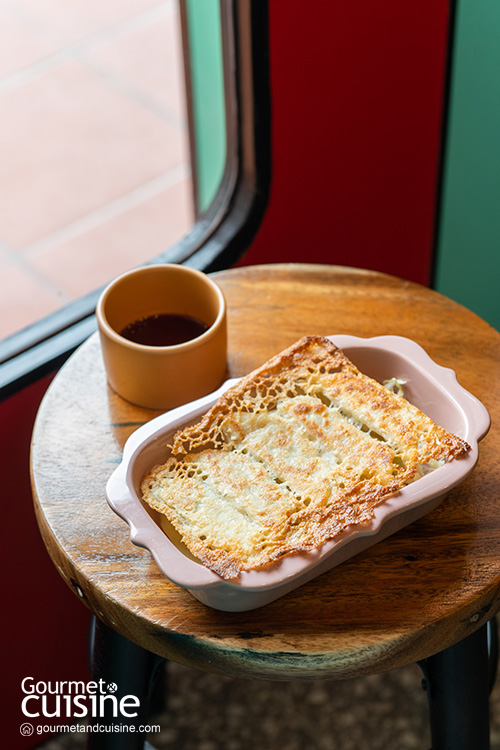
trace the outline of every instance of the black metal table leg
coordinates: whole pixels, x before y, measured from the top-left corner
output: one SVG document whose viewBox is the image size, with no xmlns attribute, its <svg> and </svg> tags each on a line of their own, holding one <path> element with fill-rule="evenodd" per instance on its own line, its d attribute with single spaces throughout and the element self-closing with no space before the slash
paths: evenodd
<svg viewBox="0 0 500 750">
<path fill-rule="evenodd" d="M 431 734 L 432 740 L 432 750 L 490 750 L 489 701 L 490 677 L 487 632 L 487 626 L 485 625 L 462 641 L 419 663 L 425 675 L 424 686 L 428 693 Z"/>
<path fill-rule="evenodd" d="M 489 662 L 489 690 L 490 694 L 494 687 L 496 681 L 498 670 L 499 655 L 500 651 L 499 644 L 498 621 L 497 616 L 495 616 L 486 624 L 487 630 Z"/>
<path fill-rule="evenodd" d="M 128 640 L 108 627 L 99 620 L 94 617 L 91 638 L 92 680 L 97 683 L 95 703 L 96 707 L 89 719 L 88 746 L 89 750 L 143 750 L 146 746 L 144 733 L 139 731 L 140 726 L 148 724 L 151 692 L 154 678 L 159 666 L 164 660 Z M 115 731 L 117 727 L 122 727 L 123 731 Z"/>
</svg>

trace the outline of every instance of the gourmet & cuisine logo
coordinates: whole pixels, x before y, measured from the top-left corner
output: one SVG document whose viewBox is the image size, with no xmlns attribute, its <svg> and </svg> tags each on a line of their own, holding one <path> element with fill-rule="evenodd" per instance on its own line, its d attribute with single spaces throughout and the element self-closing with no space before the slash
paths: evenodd
<svg viewBox="0 0 500 750">
<path fill-rule="evenodd" d="M 53 682 L 37 681 L 32 677 L 25 677 L 22 681 L 21 686 L 24 696 L 22 702 L 22 711 L 24 716 L 28 718 L 69 718 L 78 719 L 103 717 L 106 711 L 107 716 L 131 718 L 137 717 L 140 706 L 139 697 L 132 695 L 126 695 L 119 697 L 115 694 L 119 687 L 114 683 L 107 683 L 103 680 L 86 682 L 80 681 L 57 681 Z"/>
</svg>

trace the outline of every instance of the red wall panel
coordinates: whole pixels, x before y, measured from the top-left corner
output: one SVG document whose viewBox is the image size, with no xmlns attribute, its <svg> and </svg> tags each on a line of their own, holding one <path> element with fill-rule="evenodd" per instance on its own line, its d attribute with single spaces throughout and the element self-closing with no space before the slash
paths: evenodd
<svg viewBox="0 0 500 750">
<path fill-rule="evenodd" d="M 272 1 L 270 5 L 270 60 L 271 64 L 273 177 L 268 212 L 252 246 L 240 263 L 245 264 L 284 261 L 325 262 L 380 270 L 423 283 L 429 282 L 448 26 L 449 0 L 423 0 L 418 4 L 389 0 L 375 3 L 369 0 L 347 3 L 325 0 L 307 4 L 298 0 Z"/>
<path fill-rule="evenodd" d="M 0 403 L 0 454 L 2 458 L 2 541 L 1 548 L 2 600 L 3 604 L 1 625 L 2 647 L 2 715 L 6 717 L 1 732 L 2 746 L 11 750 L 32 748 L 40 743 L 44 736 L 37 734 L 37 727 L 46 724 L 59 725 L 65 723 L 60 720 L 28 719 L 22 714 L 21 706 L 24 695 L 21 689 L 21 681 L 26 677 L 33 677 L 35 681 L 89 680 L 87 647 L 90 613 L 65 584 L 52 563 L 42 541 L 34 515 L 30 483 L 29 462 L 31 434 L 38 407 L 49 382 L 47 378 Z M 35 732 L 31 737 L 21 737 L 20 727 L 26 720 L 33 725 Z"/>
</svg>

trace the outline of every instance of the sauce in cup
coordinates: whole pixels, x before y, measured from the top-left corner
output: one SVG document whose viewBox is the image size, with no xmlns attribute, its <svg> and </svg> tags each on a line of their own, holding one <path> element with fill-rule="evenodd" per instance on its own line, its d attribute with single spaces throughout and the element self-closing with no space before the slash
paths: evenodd
<svg viewBox="0 0 500 750">
<path fill-rule="evenodd" d="M 208 330 L 208 326 L 202 321 L 197 318 L 180 314 L 166 313 L 159 313 L 142 318 L 131 323 L 120 331 L 120 335 L 129 340 L 136 343 L 149 346 L 171 346 L 181 344 L 196 338 Z"/>
</svg>

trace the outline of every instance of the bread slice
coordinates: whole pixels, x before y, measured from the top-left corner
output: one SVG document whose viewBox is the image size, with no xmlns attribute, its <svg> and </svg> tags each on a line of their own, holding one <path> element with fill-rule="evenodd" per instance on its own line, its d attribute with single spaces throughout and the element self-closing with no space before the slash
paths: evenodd
<svg viewBox="0 0 500 750">
<path fill-rule="evenodd" d="M 264 364 L 223 394 L 216 404 L 195 424 L 175 434 L 166 463 L 153 469 L 142 481 L 143 500 L 169 519 L 192 554 L 225 579 L 237 577 L 240 572 L 266 566 L 284 555 L 316 548 L 353 524 L 359 524 L 372 518 L 376 506 L 421 475 L 422 466 L 434 466 L 468 452 L 468 443 L 444 430 L 408 401 L 362 373 L 329 339 L 309 335 Z"/>
</svg>

